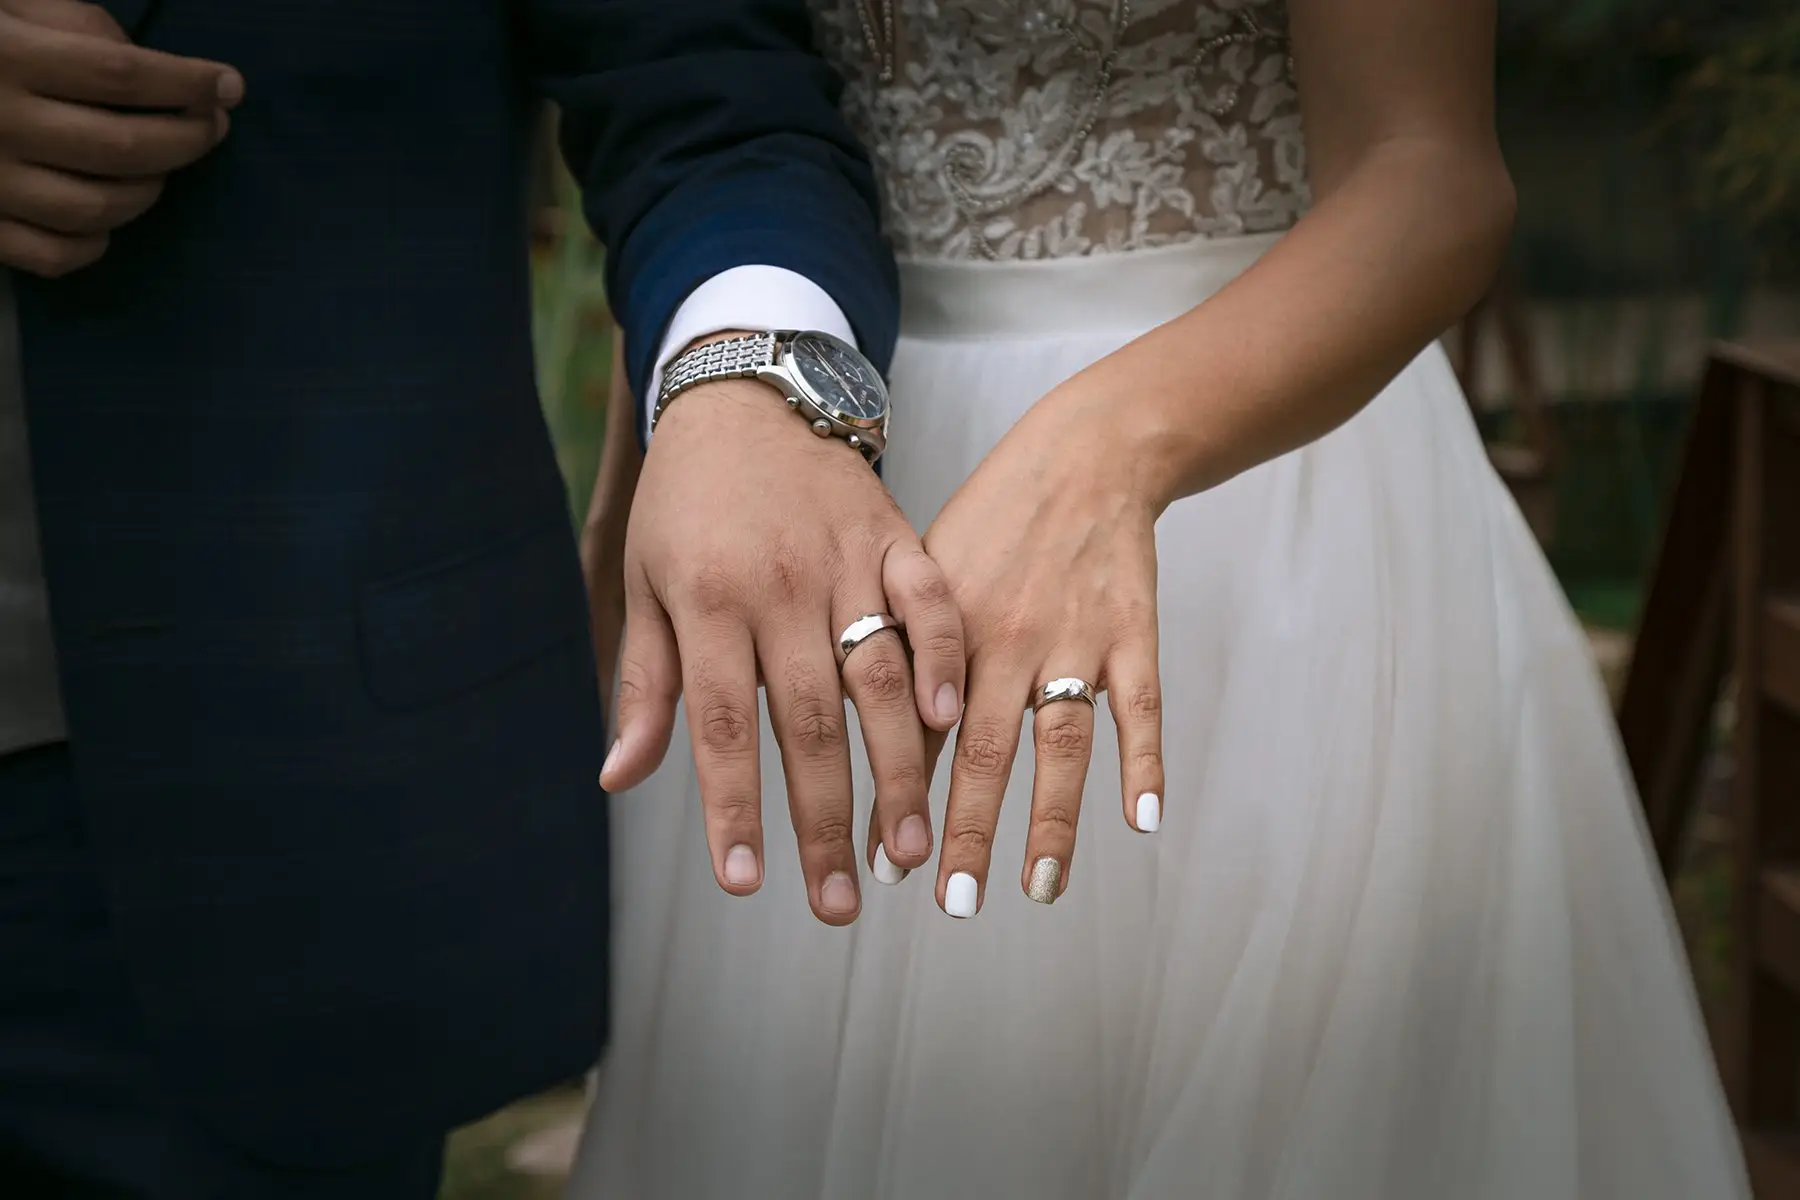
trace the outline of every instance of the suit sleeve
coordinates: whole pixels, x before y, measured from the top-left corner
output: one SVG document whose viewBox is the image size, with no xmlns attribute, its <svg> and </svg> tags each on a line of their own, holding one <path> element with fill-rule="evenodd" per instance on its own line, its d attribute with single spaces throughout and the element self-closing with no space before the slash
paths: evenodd
<svg viewBox="0 0 1800 1200">
<path fill-rule="evenodd" d="M 583 190 L 585 216 L 606 248 L 608 296 L 626 336 L 628 378 L 637 394 L 645 395 L 669 321 L 692 291 L 727 270 L 752 265 L 787 269 L 817 284 L 842 310 L 865 354 L 884 372 L 891 358 L 898 327 L 898 288 L 894 260 L 880 232 L 877 190 L 871 164 L 837 109 L 842 82 L 815 50 L 806 0 L 530 0 L 530 50 L 541 89 L 561 108 L 561 149 Z"/>
</svg>

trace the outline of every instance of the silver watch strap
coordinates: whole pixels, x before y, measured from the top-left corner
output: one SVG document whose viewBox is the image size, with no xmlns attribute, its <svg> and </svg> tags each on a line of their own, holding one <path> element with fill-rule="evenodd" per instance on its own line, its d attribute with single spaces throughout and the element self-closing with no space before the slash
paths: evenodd
<svg viewBox="0 0 1800 1200">
<path fill-rule="evenodd" d="M 778 333 L 766 332 L 708 343 L 683 352 L 667 367 L 651 422 L 652 431 L 665 409 L 682 392 L 700 384 L 733 378 L 755 378 L 759 371 L 775 364 Z"/>
</svg>

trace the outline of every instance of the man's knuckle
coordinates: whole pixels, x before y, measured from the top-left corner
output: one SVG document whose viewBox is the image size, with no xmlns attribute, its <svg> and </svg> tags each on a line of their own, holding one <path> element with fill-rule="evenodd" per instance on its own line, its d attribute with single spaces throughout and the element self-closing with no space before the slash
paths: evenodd
<svg viewBox="0 0 1800 1200">
<path fill-rule="evenodd" d="M 83 232 L 96 231 L 109 228 L 115 223 L 115 195 L 105 188 L 96 186 L 79 187 L 68 199 L 66 209 L 71 220 Z"/>
<path fill-rule="evenodd" d="M 143 132 L 131 121 L 114 122 L 103 132 L 98 135 L 97 143 L 101 152 L 111 161 L 117 164 L 130 165 L 139 163 L 145 156 L 147 143 Z"/>
<path fill-rule="evenodd" d="M 760 803 L 757 796 L 735 792 L 709 799 L 707 803 L 714 825 L 729 831 L 738 832 L 754 829 L 760 821 Z"/>
<path fill-rule="evenodd" d="M 715 695 L 704 699 L 700 707 L 699 727 L 702 744 L 715 755 L 740 755 L 752 748 L 755 726 L 754 713 L 739 698 Z"/>
<path fill-rule="evenodd" d="M 918 604 L 931 609 L 949 604 L 952 599 L 952 591 L 947 581 L 942 574 L 934 569 L 920 574 L 913 582 L 910 589 L 912 598 Z"/>
<path fill-rule="evenodd" d="M 852 662 L 852 668 L 856 673 L 858 691 L 866 702 L 890 705 L 908 697 L 912 687 L 910 673 L 904 663 L 884 654 L 871 654 L 865 649 L 862 662 Z"/>
<path fill-rule="evenodd" d="M 74 238 L 52 238 L 27 254 L 27 260 L 34 265 L 28 267 L 33 273 L 46 278 L 59 278 L 90 264 L 98 258 L 104 242 L 97 246 Z"/>
<path fill-rule="evenodd" d="M 793 748 L 807 755 L 819 755 L 834 752 L 846 743 L 845 721 L 840 707 L 835 711 L 819 697 L 806 697 L 794 701 L 784 723 L 787 739 Z"/>
<path fill-rule="evenodd" d="M 128 95 L 141 86 L 143 76 L 142 59 L 130 44 L 105 43 L 93 47 L 90 68 L 95 79 L 105 87 L 122 96 Z"/>
<path fill-rule="evenodd" d="M 767 552 L 766 559 L 770 591 L 776 601 L 785 606 L 794 605 L 808 595 L 813 575 L 807 555 L 794 540 L 785 537 L 776 540 Z"/>
<path fill-rule="evenodd" d="M 807 845 L 839 847 L 850 844 L 852 836 L 851 822 L 846 816 L 834 812 L 810 815 L 800 823 L 800 837 Z"/>
<path fill-rule="evenodd" d="M 711 563 L 696 570 L 676 591 L 695 611 L 703 615 L 716 615 L 739 611 L 742 607 L 745 590 L 742 578 L 729 567 L 718 563 Z"/>
<path fill-rule="evenodd" d="M 85 33 L 105 38 L 121 38 L 125 36 L 121 26 L 101 4 L 82 1 L 72 5 L 68 13 L 68 27 L 72 31 Z"/>
<path fill-rule="evenodd" d="M 912 793 L 922 788 L 926 781 L 926 775 L 922 764 L 909 757 L 905 757 L 885 765 L 881 772 L 885 792 L 896 794 L 905 793 Z"/>
<path fill-rule="evenodd" d="M 935 659 L 961 659 L 964 654 L 964 645 L 960 630 L 947 628 L 926 632 L 920 640 L 914 643 L 914 651 Z"/>
</svg>

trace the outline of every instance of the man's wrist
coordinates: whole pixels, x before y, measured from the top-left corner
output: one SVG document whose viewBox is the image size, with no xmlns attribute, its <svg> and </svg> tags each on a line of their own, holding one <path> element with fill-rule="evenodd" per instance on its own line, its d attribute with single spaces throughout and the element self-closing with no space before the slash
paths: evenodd
<svg viewBox="0 0 1800 1200">
<path fill-rule="evenodd" d="M 823 331 L 855 346 L 857 339 L 845 315 L 828 293 L 810 279 L 786 269 L 760 265 L 747 265 L 727 269 L 701 284 L 684 301 L 664 331 L 649 383 L 640 399 L 646 430 L 657 401 L 664 369 L 686 348 L 707 340 L 785 329 Z"/>
</svg>

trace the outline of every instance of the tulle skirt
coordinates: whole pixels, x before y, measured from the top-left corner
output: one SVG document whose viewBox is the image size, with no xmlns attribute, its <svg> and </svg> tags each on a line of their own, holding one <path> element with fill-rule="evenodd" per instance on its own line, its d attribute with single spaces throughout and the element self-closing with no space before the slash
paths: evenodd
<svg viewBox="0 0 1800 1200">
<path fill-rule="evenodd" d="M 1445 356 L 1429 348 L 1356 418 L 1325 438 L 1168 510 L 1158 527 L 1167 783 L 1161 832 L 1139 836 L 1123 823 L 1111 723 L 1103 706 L 1067 894 L 1047 908 L 1017 890 L 1032 782 L 1027 751 L 1008 790 L 985 907 L 973 921 L 952 921 L 933 903 L 935 864 L 889 889 L 865 877 L 863 915 L 852 928 L 828 929 L 809 916 L 765 715 L 766 884 L 754 899 L 729 899 L 713 883 L 684 727 L 665 766 L 640 790 L 614 798 L 617 907 L 615 1026 L 570 1194 L 578 1200 L 974 1200 L 1734 1200 L 1748 1192 L 1667 898 L 1656 876 L 1604 694 L 1585 641 L 1536 544 L 1488 461 Z M 1271 243 L 1251 238 L 1068 261 L 906 265 L 904 335 L 892 376 L 895 417 L 884 477 L 920 529 L 1016 419 L 1046 390 L 1133 337 L 1205 300 Z M 858 774 L 859 832 L 871 798 L 866 769 Z"/>
</svg>

